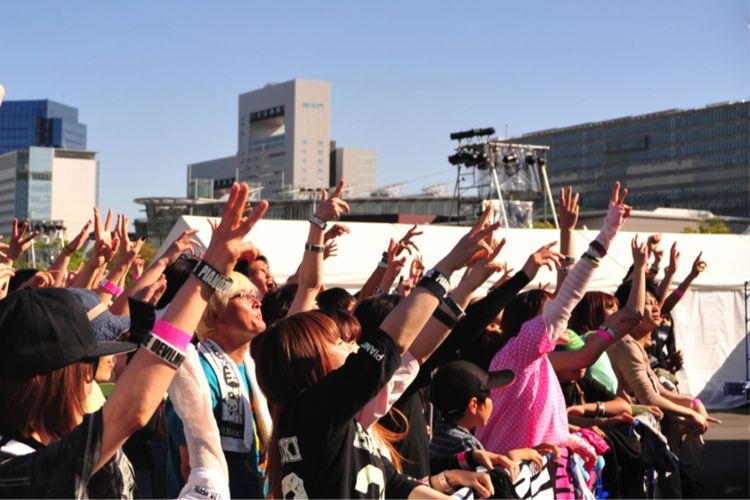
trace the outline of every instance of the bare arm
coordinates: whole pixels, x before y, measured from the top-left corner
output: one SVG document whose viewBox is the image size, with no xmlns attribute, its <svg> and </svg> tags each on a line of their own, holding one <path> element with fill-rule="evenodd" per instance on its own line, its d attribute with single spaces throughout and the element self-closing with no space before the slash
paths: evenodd
<svg viewBox="0 0 750 500">
<path fill-rule="evenodd" d="M 59 288 L 64 287 L 65 280 L 65 276 L 71 256 L 82 248 L 88 236 L 92 221 L 89 219 L 81 230 L 62 250 L 49 270 L 53 275 L 55 279 L 53 286 Z"/>
<path fill-rule="evenodd" d="M 565 279 L 570 267 L 569 262 L 575 262 L 575 246 L 573 242 L 573 233 L 578 220 L 579 212 L 579 193 L 573 191 L 572 186 L 566 188 L 561 188 L 559 197 L 560 205 L 559 223 L 560 225 L 560 251 L 564 260 L 558 268 L 557 277 L 557 283 L 554 295 L 556 295 Z"/>
<path fill-rule="evenodd" d="M 294 299 L 289 309 L 288 316 L 313 309 L 315 304 L 315 300 L 322 284 L 323 274 L 323 251 L 314 251 L 306 249 L 303 254 L 302 263 L 298 270 L 299 280 L 297 291 Z M 322 198 L 321 203 L 315 213 L 316 217 L 326 222 L 333 220 L 349 212 L 349 205 L 339 197 L 345 183 L 341 180 L 334 192 L 329 199 L 325 190 L 321 192 Z M 306 244 L 312 248 L 323 248 L 324 242 L 323 228 L 311 222 Z"/>
<path fill-rule="evenodd" d="M 142 348 L 135 354 L 103 408 L 103 429 L 101 450 L 94 471 L 98 469 L 108 461 L 133 432 L 145 424 L 159 405 L 175 373 L 175 369 L 160 358 Z M 226 276 L 231 272 L 238 258 L 251 244 L 243 243 L 242 239 L 267 210 L 268 204 L 263 200 L 247 218 L 242 217 L 249 189 L 246 184 L 239 185 L 235 184 L 232 188 L 221 222 L 214 233 L 204 261 Z M 194 331 L 213 292 L 210 288 L 192 274 L 177 294 L 162 319 L 184 332 Z"/>
<path fill-rule="evenodd" d="M 664 305 L 661 310 L 663 314 L 669 313 L 681 299 L 692 283 L 705 269 L 707 264 L 702 258 L 702 252 L 700 252 L 693 263 L 690 274 L 686 278 L 668 298 L 664 301 Z"/>
<path fill-rule="evenodd" d="M 412 343 L 418 334 L 424 327 L 440 300 L 425 288 L 418 286 L 403 300 L 396 307 L 384 320 L 380 328 L 393 339 L 403 352 L 409 349 Z M 455 271 L 467 264 L 478 252 L 483 251 L 492 254 L 491 250 L 484 240 L 486 236 L 499 227 L 499 223 L 484 227 L 490 214 L 487 209 L 478 222 L 434 268 L 438 272 L 449 278 Z"/>
<path fill-rule="evenodd" d="M 680 253 L 677 249 L 676 242 L 674 242 L 670 249 L 670 264 L 665 269 L 665 275 L 658 287 L 659 306 L 663 309 L 664 303 L 666 302 L 669 290 L 672 284 L 674 276 L 677 270 Z"/>
</svg>

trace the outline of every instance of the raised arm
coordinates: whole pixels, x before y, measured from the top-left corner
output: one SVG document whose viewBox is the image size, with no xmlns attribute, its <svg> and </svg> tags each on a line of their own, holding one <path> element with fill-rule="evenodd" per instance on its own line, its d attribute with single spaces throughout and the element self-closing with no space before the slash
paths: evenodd
<svg viewBox="0 0 750 500">
<path fill-rule="evenodd" d="M 165 313 L 161 323 L 157 323 L 154 330 L 160 325 L 169 332 L 163 335 L 171 338 L 173 342 L 166 342 L 163 337 L 152 334 L 132 359 L 103 408 L 103 431 L 101 447 L 95 470 L 105 464 L 132 433 L 147 422 L 160 403 L 173 377 L 180 358 L 184 355 L 185 349 L 214 290 L 206 283 L 221 286 L 220 276 L 226 277 L 232 271 L 237 259 L 253 245 L 242 241 L 244 237 L 267 210 L 267 201 L 261 201 L 247 218 L 242 216 L 249 189 L 247 184 L 233 184 L 221 221 L 213 234 L 211 242 L 203 260 L 204 266 L 197 274 L 192 274 L 181 288 Z M 163 348 L 153 347 L 160 344 Z M 176 345 L 184 343 L 182 348 Z"/>
<path fill-rule="evenodd" d="M 483 240 L 499 227 L 499 223 L 487 226 L 488 212 L 486 211 L 477 223 L 435 267 L 426 273 L 416 288 L 403 300 L 396 307 L 386 318 L 381 325 L 381 329 L 393 339 L 403 352 L 409 349 L 412 343 L 427 322 L 430 316 L 447 292 L 447 287 L 452 273 L 463 267 L 474 258 L 482 258 L 493 252 L 489 245 Z"/>
<path fill-rule="evenodd" d="M 645 300 L 645 276 L 647 260 L 647 248 L 645 243 L 639 244 L 636 236 L 631 242 L 631 249 L 634 261 L 632 277 L 633 281 L 627 303 L 619 310 L 608 317 L 594 335 L 588 336 L 584 347 L 577 351 L 557 351 L 547 354 L 555 370 L 574 370 L 591 366 L 611 343 L 619 340 L 638 325 L 643 315 Z"/>
<path fill-rule="evenodd" d="M 182 254 L 186 253 L 192 256 L 196 254 L 196 250 L 200 247 L 200 243 L 193 237 L 198 233 L 199 229 L 189 229 L 180 234 L 180 236 L 174 240 L 163 254 L 158 259 L 154 259 L 146 270 L 138 279 L 135 279 L 127 289 L 115 299 L 110 308 L 110 310 L 113 314 L 128 315 L 128 297 L 133 297 L 141 290 L 151 285 L 163 274 L 167 267 L 176 261 Z"/>
<path fill-rule="evenodd" d="M 96 287 L 97 281 L 103 268 L 110 259 L 116 250 L 118 243 L 116 238 L 113 239 L 110 233 L 110 229 L 112 218 L 112 210 L 109 210 L 104 225 L 102 225 L 99 209 L 94 207 L 94 228 L 96 241 L 92 255 L 81 270 L 77 275 L 72 285 L 73 288 L 87 288 L 92 289 Z"/>
<path fill-rule="evenodd" d="M 82 248 L 88 236 L 92 221 L 88 220 L 76 236 L 66 245 L 65 245 L 55 261 L 49 269 L 55 280 L 53 286 L 60 288 L 64 287 L 67 268 L 72 255 Z"/>
<path fill-rule="evenodd" d="M 662 309 L 666 300 L 675 274 L 677 270 L 680 254 L 677 248 L 677 244 L 675 241 L 670 248 L 670 263 L 665 269 L 665 276 L 659 284 L 658 291 L 659 305 Z"/>
<path fill-rule="evenodd" d="M 572 186 L 566 188 L 561 188 L 559 197 L 560 207 L 559 221 L 560 229 L 560 252 L 563 256 L 562 261 L 558 267 L 557 278 L 557 283 L 554 295 L 556 295 L 565 279 L 569 270 L 575 262 L 575 246 L 573 242 L 573 233 L 578 220 L 579 212 L 579 193 L 573 191 Z"/>
<path fill-rule="evenodd" d="M 123 215 L 117 217 L 117 221 L 115 225 L 115 231 L 117 242 L 117 256 L 115 262 L 102 282 L 96 284 L 95 292 L 103 303 L 108 304 L 115 298 L 122 295 L 122 291 L 121 286 L 134 259 L 137 257 L 144 240 L 139 239 L 134 242 L 130 241 L 127 228 L 128 219 Z"/>
<path fill-rule="evenodd" d="M 594 270 L 599 264 L 599 260 L 605 256 L 610 245 L 619 230 L 622 226 L 630 208 L 624 202 L 628 192 L 627 188 L 621 190 L 619 181 L 613 186 L 608 212 L 602 230 L 590 244 L 583 256 L 569 273 L 567 278 L 563 283 L 556 297 L 545 305 L 542 313 L 542 317 L 551 342 L 556 341 L 565 328 L 573 308 L 580 300 L 585 292 Z"/>
<path fill-rule="evenodd" d="M 299 269 L 299 279 L 297 292 L 288 312 L 288 316 L 301 312 L 310 310 L 315 307 L 315 300 L 322 284 L 323 275 L 324 231 L 325 225 L 330 221 L 336 219 L 345 213 L 349 213 L 349 204 L 340 198 L 344 183 L 342 179 L 329 199 L 326 190 L 321 191 L 321 203 L 310 222 L 310 227 L 301 265 Z"/>
<path fill-rule="evenodd" d="M 702 258 L 702 252 L 700 252 L 694 261 L 690 272 L 684 281 L 667 297 L 661 310 L 663 314 L 668 314 L 681 299 L 692 283 L 706 268 L 707 264 Z"/>
<path fill-rule="evenodd" d="M 438 306 L 438 308 L 429 319 L 424 327 L 412 344 L 409 350 L 413 357 L 421 363 L 425 362 L 446 338 L 458 321 L 463 319 L 464 312 L 474 291 L 478 288 L 494 273 L 503 269 L 502 265 L 494 261 L 505 243 L 504 239 L 499 242 L 493 239 L 489 244 L 491 251 L 470 265 L 467 269 L 459 283 Z M 454 307 L 449 307 L 446 301 L 453 301 Z"/>
<path fill-rule="evenodd" d="M 388 251 L 383 253 L 383 260 L 380 261 L 375 269 L 365 283 L 360 291 L 355 307 L 364 300 L 372 296 L 375 290 L 381 282 L 385 274 L 389 262 Z M 415 223 L 398 242 L 398 251 L 396 255 L 400 254 L 402 250 L 407 250 L 410 254 L 413 250 L 420 251 L 412 239 L 424 233 L 418 230 L 418 227 Z"/>
</svg>

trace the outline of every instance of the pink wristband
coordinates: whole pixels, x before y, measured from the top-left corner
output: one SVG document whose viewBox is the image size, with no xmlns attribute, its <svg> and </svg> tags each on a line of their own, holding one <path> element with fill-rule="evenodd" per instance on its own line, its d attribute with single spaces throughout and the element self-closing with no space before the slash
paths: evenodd
<svg viewBox="0 0 750 500">
<path fill-rule="evenodd" d="M 678 288 L 674 290 L 673 294 L 677 296 L 679 298 L 677 299 L 682 299 L 684 295 L 684 292 Z"/>
<path fill-rule="evenodd" d="M 184 353 L 193 336 L 165 321 L 159 320 L 155 324 L 151 332 L 153 335 L 170 344 Z"/>
<path fill-rule="evenodd" d="M 457 460 L 460 468 L 463 469 L 467 470 L 471 469 L 466 458 L 466 451 L 463 451 L 457 454 Z"/>
<path fill-rule="evenodd" d="M 141 277 L 142 276 L 137 274 L 132 276 L 132 280 L 135 281 L 139 280 Z"/>
<path fill-rule="evenodd" d="M 110 281 L 106 279 L 101 279 L 100 286 L 106 291 L 116 297 L 120 295 L 124 291 L 116 285 Z"/>
<path fill-rule="evenodd" d="M 607 343 L 610 343 L 614 341 L 614 336 L 609 332 L 601 328 L 599 329 L 594 333 L 604 339 Z"/>
<path fill-rule="evenodd" d="M 691 409 L 695 409 L 699 404 L 702 404 L 702 401 L 698 398 L 696 398 L 692 400 L 691 405 Z"/>
</svg>

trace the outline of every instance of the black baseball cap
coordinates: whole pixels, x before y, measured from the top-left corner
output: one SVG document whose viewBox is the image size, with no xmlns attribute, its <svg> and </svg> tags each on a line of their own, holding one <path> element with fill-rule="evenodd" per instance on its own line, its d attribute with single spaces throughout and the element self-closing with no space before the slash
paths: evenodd
<svg viewBox="0 0 750 500">
<path fill-rule="evenodd" d="M 501 387 L 509 384 L 514 381 L 515 376 L 513 370 L 501 370 L 488 373 L 473 363 L 461 360 L 448 363 L 440 368 L 433 378 L 430 390 L 430 400 L 446 417 L 454 418 L 463 414 L 469 401 L 474 397 L 487 397 L 490 389 Z"/>
<path fill-rule="evenodd" d="M 29 378 L 35 375 L 48 373 L 76 362 L 94 360 L 101 356 L 129 352 L 138 348 L 135 344 L 124 342 L 97 341 L 82 303 L 69 291 L 59 288 L 30 288 L 13 292 L 0 302 L 0 378 L 13 379 Z"/>
</svg>

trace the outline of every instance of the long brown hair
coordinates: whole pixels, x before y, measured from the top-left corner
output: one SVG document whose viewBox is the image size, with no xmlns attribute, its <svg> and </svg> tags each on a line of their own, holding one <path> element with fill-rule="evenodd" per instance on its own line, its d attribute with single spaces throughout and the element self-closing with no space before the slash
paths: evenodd
<svg viewBox="0 0 750 500">
<path fill-rule="evenodd" d="M 582 299 L 572 311 L 570 319 L 568 323 L 568 327 L 580 335 L 582 335 L 599 327 L 605 321 L 605 309 L 610 309 L 616 305 L 619 307 L 619 300 L 613 295 L 599 291 L 590 291 L 585 293 Z"/>
<path fill-rule="evenodd" d="M 269 482 L 269 496 L 275 498 L 281 497 L 281 466 L 278 445 L 278 423 L 280 415 L 286 407 L 301 391 L 314 385 L 331 371 L 331 364 L 327 355 L 326 343 L 336 343 L 341 336 L 334 321 L 319 311 L 310 311 L 293 315 L 275 323 L 251 342 L 251 354 L 255 361 L 257 380 L 270 405 L 274 426 L 268 449 L 268 461 L 267 470 Z"/>
<path fill-rule="evenodd" d="M 77 362 L 45 374 L 40 374 L 24 380 L 0 379 L 0 432 L 15 434 L 28 438 L 35 433 L 57 440 L 78 426 L 83 415 L 86 398 L 85 382 L 93 378 L 93 365 L 89 362 Z"/>
</svg>

